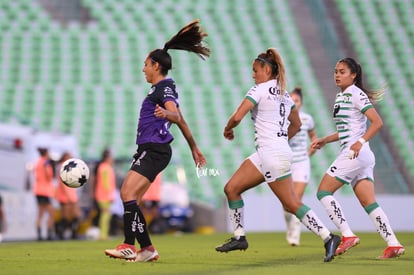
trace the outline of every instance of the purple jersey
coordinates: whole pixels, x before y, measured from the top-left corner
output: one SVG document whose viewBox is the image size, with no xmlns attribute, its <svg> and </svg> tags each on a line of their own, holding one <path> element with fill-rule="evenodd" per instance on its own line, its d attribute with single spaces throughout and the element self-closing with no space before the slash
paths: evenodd
<svg viewBox="0 0 414 275">
<path fill-rule="evenodd" d="M 172 141 L 173 137 L 169 131 L 171 124 L 171 122 L 164 118 L 159 118 L 155 117 L 154 112 L 156 104 L 157 104 L 165 109 L 165 102 L 172 101 L 178 106 L 178 95 L 176 91 L 175 82 L 169 78 L 163 80 L 152 86 L 147 96 L 142 103 L 140 113 L 137 132 L 136 144 L 155 143 L 168 143 Z"/>
</svg>

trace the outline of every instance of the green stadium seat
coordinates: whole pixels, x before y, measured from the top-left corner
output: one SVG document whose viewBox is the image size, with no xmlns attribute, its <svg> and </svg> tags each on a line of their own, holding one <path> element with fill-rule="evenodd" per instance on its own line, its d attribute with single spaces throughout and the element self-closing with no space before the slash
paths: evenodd
<svg viewBox="0 0 414 275">
<path fill-rule="evenodd" d="M 27 119 L 37 123 L 47 130 L 55 128 L 76 134 L 80 142 L 82 155 L 86 158 L 97 158 L 102 148 L 110 144 L 120 157 L 130 157 L 133 150 L 140 104 L 149 88 L 141 72 L 144 59 L 151 49 L 162 47 L 164 42 L 189 20 L 200 17 L 204 28 L 211 34 L 206 38 L 212 49 L 212 56 L 205 62 L 198 59 L 195 55 L 171 50 L 174 62 L 170 76 L 174 78 L 180 91 L 180 102 L 182 110 L 194 136 L 208 158 L 210 168 L 217 168 L 223 172 L 221 176 L 198 180 L 187 144 L 176 126 L 171 127 L 176 137 L 173 146 L 177 152 L 174 165 L 166 170 L 166 177 L 176 179 L 175 166 L 184 166 L 189 182 L 198 182 L 190 186 L 190 193 L 196 197 L 209 202 L 222 199 L 224 183 L 243 159 L 254 151 L 251 123 L 247 117 L 237 129 L 238 139 L 229 144 L 222 136 L 222 130 L 227 120 L 252 85 L 251 60 L 261 51 L 270 46 L 278 48 L 284 57 L 290 83 L 306 87 L 305 109 L 315 117 L 318 135 L 330 134 L 334 125 L 313 71 L 286 0 L 264 1 L 260 4 L 247 0 L 240 0 L 236 6 L 232 2 L 183 0 L 178 4 L 163 0 L 155 8 L 153 2 L 129 0 L 119 1 L 104 1 L 81 0 L 94 19 L 84 25 L 74 23 L 64 26 L 50 16 L 37 1 L 1 1 L 0 6 L 4 15 L 0 20 L 0 28 L 4 34 L 0 38 L 0 55 L 9 50 L 9 63 L 0 95 L 1 119 L 3 113 L 20 113 Z M 391 82 L 391 90 L 408 98 L 413 81 L 409 56 L 413 57 L 412 38 L 407 35 L 413 31 L 412 6 L 409 2 L 387 3 L 382 7 L 374 7 L 367 1 L 344 1 L 336 0 L 352 41 L 361 41 L 361 47 L 354 43 L 365 67 L 371 68 L 367 76 L 370 83 L 385 76 L 395 80 L 404 77 L 404 81 Z M 317 183 L 336 154 L 336 148 L 329 147 L 312 160 L 313 175 L 311 180 Z M 411 125 L 409 110 L 404 102 L 396 100 L 395 105 L 407 125 Z M 401 22 L 402 31 L 378 27 L 378 22 Z M 379 105 L 388 125 L 395 115 L 383 105 Z M 402 148 L 410 148 L 410 143 L 399 137 L 393 129 L 392 134 Z M 384 45 L 374 39 L 391 39 Z M 391 18 L 377 18 L 386 12 Z M 411 137 L 413 131 L 407 131 L 406 138 Z M 378 44 L 382 47 L 365 46 Z M 391 53 L 397 58 L 388 58 Z M 386 44 L 390 50 L 383 49 Z"/>
</svg>

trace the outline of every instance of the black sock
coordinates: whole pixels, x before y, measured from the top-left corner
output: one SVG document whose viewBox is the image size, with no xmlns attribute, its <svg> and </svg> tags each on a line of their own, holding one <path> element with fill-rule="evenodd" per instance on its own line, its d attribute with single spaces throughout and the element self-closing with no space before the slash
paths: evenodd
<svg viewBox="0 0 414 275">
<path fill-rule="evenodd" d="M 66 219 L 62 219 L 61 223 L 62 233 L 63 234 L 68 227 L 69 225 L 69 221 Z"/>
<path fill-rule="evenodd" d="M 143 248 L 152 245 L 152 243 L 150 239 L 148 230 L 145 218 L 139 206 L 137 206 L 138 221 L 137 226 L 136 234 L 136 238 L 141 248 Z"/>
<path fill-rule="evenodd" d="M 41 231 L 41 227 L 37 227 L 37 232 L 38 240 L 42 240 Z"/>
<path fill-rule="evenodd" d="M 64 233 L 67 226 L 67 222 L 68 223 L 66 219 L 63 219 L 57 223 L 56 230 L 56 235 L 57 235 L 59 239 L 63 240 L 64 238 Z"/>
<path fill-rule="evenodd" d="M 47 230 L 47 240 L 53 240 L 53 229 L 49 228 Z"/>
<path fill-rule="evenodd" d="M 79 218 L 74 218 L 71 223 L 70 225 L 71 231 L 71 238 L 73 239 L 77 239 L 77 233 L 79 226 Z"/>
<path fill-rule="evenodd" d="M 124 203 L 124 237 L 125 235 L 124 243 L 134 245 L 136 238 L 141 248 L 149 246 L 152 244 L 150 240 L 147 228 L 145 219 L 140 209 L 136 203 L 136 200 L 132 200 Z"/>
<path fill-rule="evenodd" d="M 128 201 L 123 203 L 124 207 L 124 213 L 123 217 L 124 225 L 124 238 L 125 236 L 124 243 L 132 245 L 136 244 L 135 243 L 135 230 L 137 222 L 137 213 L 138 207 L 136 203 L 136 200 L 131 200 L 133 201 Z"/>
</svg>

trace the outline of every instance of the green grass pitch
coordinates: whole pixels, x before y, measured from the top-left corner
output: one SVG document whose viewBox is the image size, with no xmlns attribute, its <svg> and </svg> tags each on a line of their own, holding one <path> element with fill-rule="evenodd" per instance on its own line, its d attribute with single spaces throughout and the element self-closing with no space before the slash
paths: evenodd
<svg viewBox="0 0 414 275">
<path fill-rule="evenodd" d="M 232 235 L 220 233 L 208 235 L 201 235 L 193 234 L 152 236 L 152 240 L 160 255 L 160 259 L 153 263 L 129 263 L 123 260 L 107 258 L 102 251 L 106 248 L 112 248 L 123 240 L 119 238 L 103 241 L 64 241 L 42 242 L 12 242 L 0 243 L 0 274 L 44 274 L 48 275 L 59 274 L 163 274 L 274 274 L 345 274 L 349 275 L 370 274 L 414 274 L 414 233 L 396 233 L 400 240 L 405 246 L 407 253 L 398 259 L 380 260 L 376 259 L 383 251 L 385 244 L 378 234 L 372 233 L 360 233 L 361 244 L 343 255 L 337 257 L 330 263 L 323 263 L 324 250 L 321 239 L 308 232 L 302 234 L 301 247 L 289 247 L 284 238 L 284 233 L 248 233 L 249 249 L 245 251 L 235 251 L 228 253 L 219 253 L 214 250 L 215 246 L 221 243 Z"/>
</svg>

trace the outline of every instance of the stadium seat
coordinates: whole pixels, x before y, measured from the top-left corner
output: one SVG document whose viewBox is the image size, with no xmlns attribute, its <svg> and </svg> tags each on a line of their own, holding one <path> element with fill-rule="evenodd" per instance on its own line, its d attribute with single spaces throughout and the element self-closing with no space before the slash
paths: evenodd
<svg viewBox="0 0 414 275">
<path fill-rule="evenodd" d="M 180 106 L 200 147 L 209 159 L 208 167 L 220 170 L 221 176 L 198 179 L 187 144 L 176 126 L 171 128 L 176 138 L 174 142 L 174 165 L 166 170 L 166 176 L 177 179 L 175 168 L 181 166 L 185 167 L 189 183 L 201 183 L 190 185 L 191 194 L 210 203 L 222 199 L 223 185 L 242 160 L 254 151 L 252 126 L 248 116 L 236 130 L 239 136 L 231 144 L 223 138 L 222 131 L 227 120 L 252 85 L 251 62 L 257 54 L 269 47 L 275 47 L 282 53 L 287 69 L 289 90 L 298 85 L 304 87 L 306 93 L 304 109 L 315 117 L 317 134 L 324 135 L 334 131 L 334 125 L 307 55 L 286 0 L 256 2 L 247 0 L 241 0 L 236 3 L 216 0 L 206 1 L 183 0 L 178 4 L 162 0 L 154 7 L 153 1 L 102 1 L 82 0 L 82 5 L 87 8 L 92 18 L 89 22 L 72 22 L 65 25 L 57 21 L 36 1 L 3 1 L 0 5 L 3 15 L 0 19 L 0 28 L 3 34 L 0 38 L 0 55 L 8 54 L 1 71 L 0 118 L 18 113 L 22 119 L 38 125 L 45 130 L 59 130 L 72 133 L 79 139 L 82 156 L 87 159 L 97 159 L 104 146 L 111 145 L 119 157 L 129 158 L 133 151 L 140 105 L 150 87 L 143 77 L 142 70 L 144 59 L 150 50 L 161 47 L 184 24 L 195 18 L 201 18 L 202 25 L 210 35 L 206 38 L 212 50 L 212 56 L 204 62 L 194 55 L 177 51 L 169 51 L 173 57 L 173 69 L 169 75 L 176 80 L 180 95 Z M 400 83 L 391 83 L 392 92 L 413 100 L 409 87 L 413 85 L 411 59 L 399 57 L 412 56 L 412 39 L 407 34 L 413 31 L 411 2 L 386 3 L 383 7 L 374 7 L 365 1 L 338 1 L 337 4 L 346 21 L 351 38 L 362 43 L 356 49 L 370 70 L 369 81 L 375 83 L 376 77 L 396 79 L 401 75 L 406 79 Z M 318 157 L 312 159 L 312 182 L 318 182 L 338 150 L 333 146 L 318 153 Z M 404 101 L 396 100 L 394 107 L 400 110 L 397 116 L 409 122 L 409 109 Z M 377 29 L 384 19 L 401 23 L 403 30 Z M 365 45 L 380 44 L 376 39 L 388 39 L 394 43 L 385 43 L 391 50 Z M 410 143 L 396 136 L 397 132 L 393 130 L 393 137 L 405 148 L 411 148 Z M 381 106 L 388 123 L 392 120 L 393 114 Z M 389 10 L 392 18 L 377 18 Z M 394 59 L 387 57 L 391 53 L 396 53 Z M 404 136 L 412 137 L 411 129 Z"/>
</svg>

